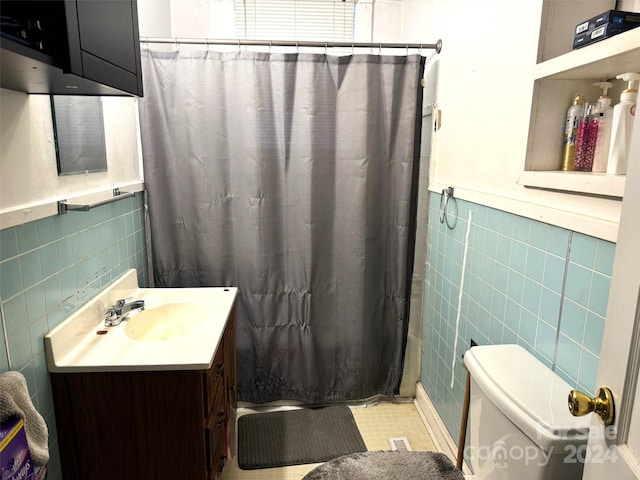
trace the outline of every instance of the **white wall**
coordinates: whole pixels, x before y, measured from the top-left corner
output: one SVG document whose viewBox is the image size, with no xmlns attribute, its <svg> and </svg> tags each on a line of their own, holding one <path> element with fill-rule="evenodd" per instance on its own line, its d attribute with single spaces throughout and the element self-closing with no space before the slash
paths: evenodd
<svg viewBox="0 0 640 480">
<path fill-rule="evenodd" d="M 138 0 L 137 5 L 138 10 L 139 30 L 140 36 L 155 37 L 160 37 L 171 36 L 171 4 L 170 0 Z"/>
<path fill-rule="evenodd" d="M 617 0 L 616 5 L 616 9 L 625 11 L 640 12 L 640 0 Z"/>
<path fill-rule="evenodd" d="M 234 0 L 138 0 L 139 21 L 140 33 L 141 37 L 168 37 L 189 38 L 230 39 L 235 38 L 234 13 Z M 356 6 L 355 41 L 371 41 L 371 18 L 373 11 L 372 0 L 361 0 Z M 393 24 L 402 20 L 402 0 L 382 0 L 391 4 L 387 10 L 397 17 Z M 381 38 L 375 41 L 383 41 Z"/>
<path fill-rule="evenodd" d="M 49 95 L 29 95 L 0 88 L 0 122 L 2 129 L 0 136 L 0 229 L 57 213 L 56 201 L 104 191 L 109 192 L 113 188 L 142 182 L 142 173 L 138 139 L 137 100 L 131 97 L 105 97 L 103 104 L 108 171 L 80 175 L 58 176 Z"/>
<path fill-rule="evenodd" d="M 139 28 L 141 37 L 151 37 L 229 39 L 235 38 L 234 13 L 234 0 L 138 0 Z M 159 48 L 157 44 L 153 48 Z"/>
<path fill-rule="evenodd" d="M 443 50 L 431 67 L 437 70 L 434 81 L 435 102 L 442 113 L 442 129 L 434 135 L 430 190 L 439 191 L 446 186 L 453 186 L 457 197 L 614 241 L 610 232 L 616 232 L 620 211 L 620 201 L 525 188 L 516 183 L 524 167 L 529 120 L 533 88 L 533 69 L 536 61 L 542 6 L 542 1 L 514 2 L 510 0 L 493 0 L 489 3 L 470 0 L 405 0 L 401 41 L 431 41 L 434 37 L 443 39 Z"/>
</svg>

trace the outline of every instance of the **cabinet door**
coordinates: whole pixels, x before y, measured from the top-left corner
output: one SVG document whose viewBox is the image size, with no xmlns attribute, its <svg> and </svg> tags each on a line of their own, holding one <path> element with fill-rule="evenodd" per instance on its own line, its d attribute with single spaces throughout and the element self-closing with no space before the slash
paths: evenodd
<svg viewBox="0 0 640 480">
<path fill-rule="evenodd" d="M 65 480 L 172 480 L 179 479 L 202 480 L 206 473 L 201 391 L 202 387 L 202 374 L 198 371 L 151 371 L 147 372 L 103 372 L 50 374 L 63 476 Z M 212 422 L 214 430 L 218 423 Z"/>
<path fill-rule="evenodd" d="M 236 310 L 234 305 L 224 335 L 225 363 L 225 382 L 228 395 L 228 407 L 235 410 L 237 406 L 237 361 L 236 357 L 237 353 L 236 326 Z"/>
<path fill-rule="evenodd" d="M 229 317 L 223 338 L 225 357 L 225 377 L 226 399 L 225 412 L 226 410 L 226 423 L 225 427 L 227 440 L 226 449 L 229 457 L 233 457 L 237 454 L 236 431 L 237 391 L 237 384 L 236 375 L 237 365 L 236 354 L 237 350 L 236 345 L 236 308 L 234 306 Z"/>
<path fill-rule="evenodd" d="M 205 409 L 204 413 L 205 417 L 211 415 L 214 408 L 215 401 L 220 397 L 220 401 L 224 407 L 225 401 L 224 393 L 225 389 L 224 370 L 225 372 L 225 350 L 222 343 L 217 350 L 212 365 L 208 370 L 204 372 L 204 405 Z"/>
<path fill-rule="evenodd" d="M 68 34 L 70 69 L 71 73 L 138 95 L 142 96 L 142 84 L 136 0 L 65 0 L 65 9 Z"/>
</svg>

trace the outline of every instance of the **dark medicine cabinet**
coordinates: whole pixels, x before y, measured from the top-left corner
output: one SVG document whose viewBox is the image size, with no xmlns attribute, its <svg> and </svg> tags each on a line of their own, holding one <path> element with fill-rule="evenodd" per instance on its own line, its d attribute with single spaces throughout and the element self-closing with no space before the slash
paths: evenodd
<svg viewBox="0 0 640 480">
<path fill-rule="evenodd" d="M 117 96 L 143 96 L 140 56 L 138 21 L 136 0 L 34 0 L 10 1 L 0 0 L 1 30 L 1 88 L 35 94 Z"/>
</svg>

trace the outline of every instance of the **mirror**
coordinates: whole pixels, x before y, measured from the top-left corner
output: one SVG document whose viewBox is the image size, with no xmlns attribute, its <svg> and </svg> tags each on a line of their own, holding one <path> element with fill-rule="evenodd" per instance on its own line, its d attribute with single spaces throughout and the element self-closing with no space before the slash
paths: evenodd
<svg viewBox="0 0 640 480">
<path fill-rule="evenodd" d="M 59 175 L 83 174 L 106 171 L 107 167 L 102 97 L 86 96 L 64 96 L 52 95 L 51 100 L 51 105 L 58 172 Z"/>
</svg>

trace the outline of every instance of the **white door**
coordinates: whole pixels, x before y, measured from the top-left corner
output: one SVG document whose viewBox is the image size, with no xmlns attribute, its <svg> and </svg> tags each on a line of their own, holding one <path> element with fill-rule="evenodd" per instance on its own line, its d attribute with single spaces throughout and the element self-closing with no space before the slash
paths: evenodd
<svg viewBox="0 0 640 480">
<path fill-rule="evenodd" d="M 638 369 L 640 362 L 640 325 L 638 309 L 640 298 L 640 121 L 637 117 L 635 121 L 630 160 L 627 175 L 619 231 L 612 276 L 600 363 L 597 379 L 597 387 L 609 387 L 613 393 L 615 406 L 615 418 L 613 427 L 605 428 L 595 414 L 592 421 L 583 480 L 610 480 L 640 479 L 640 393 L 638 389 Z M 584 392 L 592 395 L 596 392 Z"/>
</svg>

